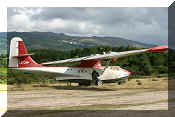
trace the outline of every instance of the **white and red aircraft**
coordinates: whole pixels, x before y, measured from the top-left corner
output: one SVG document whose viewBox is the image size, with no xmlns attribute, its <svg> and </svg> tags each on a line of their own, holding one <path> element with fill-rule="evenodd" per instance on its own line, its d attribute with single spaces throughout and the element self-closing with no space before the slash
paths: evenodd
<svg viewBox="0 0 175 117">
<path fill-rule="evenodd" d="M 24 43 L 22 39 L 18 37 L 13 37 L 10 44 L 9 63 L 9 68 L 13 68 L 19 70 L 38 72 L 44 72 L 57 73 L 58 75 L 57 81 L 58 80 L 69 80 L 79 82 L 79 85 L 88 85 L 92 84 L 97 85 L 102 85 L 103 83 L 120 81 L 126 79 L 130 76 L 130 72 L 118 66 L 108 66 L 108 64 L 105 66 L 101 66 L 101 61 L 106 60 L 108 60 L 108 63 L 112 59 L 116 59 L 132 55 L 140 54 L 146 52 L 163 52 L 167 50 L 169 48 L 166 46 L 161 46 L 153 48 L 147 49 L 136 50 L 121 52 L 111 52 L 102 54 L 98 54 L 90 56 L 83 57 L 70 59 L 56 61 L 39 64 L 34 61 L 31 57 L 32 54 L 28 54 L 27 50 Z M 79 62 L 81 63 L 77 66 L 69 67 L 67 66 L 63 67 L 59 67 L 43 66 L 46 65 L 64 63 L 69 63 L 71 62 Z M 86 81 L 87 82 L 82 82 L 82 81 Z"/>
</svg>

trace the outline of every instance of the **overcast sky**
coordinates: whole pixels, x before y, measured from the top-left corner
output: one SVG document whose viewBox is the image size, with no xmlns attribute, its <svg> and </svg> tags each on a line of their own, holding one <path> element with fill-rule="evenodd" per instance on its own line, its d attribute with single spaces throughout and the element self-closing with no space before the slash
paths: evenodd
<svg viewBox="0 0 175 117">
<path fill-rule="evenodd" d="M 168 45 L 168 8 L 50 8 L 45 7 L 41 8 L 20 8 L 8 7 L 8 31 L 21 31 L 19 32 L 38 31 L 44 32 L 48 31 L 50 32 L 65 33 L 73 35 L 94 36 L 94 35 L 99 36 L 109 36 L 122 37 L 131 40 L 162 45 Z"/>
</svg>

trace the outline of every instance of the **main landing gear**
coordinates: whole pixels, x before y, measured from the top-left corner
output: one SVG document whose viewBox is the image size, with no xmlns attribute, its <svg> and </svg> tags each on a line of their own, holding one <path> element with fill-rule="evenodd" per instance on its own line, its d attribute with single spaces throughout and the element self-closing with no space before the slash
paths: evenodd
<svg viewBox="0 0 175 117">
<path fill-rule="evenodd" d="M 95 71 L 93 71 L 92 74 L 92 78 L 91 85 L 103 86 L 101 85 L 103 85 L 103 81 L 98 79 L 99 75 L 99 73 Z"/>
<path fill-rule="evenodd" d="M 92 80 L 90 81 L 87 80 L 82 82 L 79 82 L 79 86 L 91 86 L 89 85 L 96 86 L 102 86 L 103 85 L 103 81 L 98 79 L 99 75 L 99 73 L 95 71 L 93 71 L 92 74 Z"/>
</svg>

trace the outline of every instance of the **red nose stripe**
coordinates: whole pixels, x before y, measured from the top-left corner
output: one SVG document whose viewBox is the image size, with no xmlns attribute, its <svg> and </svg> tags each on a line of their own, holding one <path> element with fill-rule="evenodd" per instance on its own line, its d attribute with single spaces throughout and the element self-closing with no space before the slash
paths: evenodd
<svg viewBox="0 0 175 117">
<path fill-rule="evenodd" d="M 126 72 L 130 75 L 131 75 L 131 71 L 130 73 L 129 71 L 125 69 L 121 69 Z"/>
</svg>

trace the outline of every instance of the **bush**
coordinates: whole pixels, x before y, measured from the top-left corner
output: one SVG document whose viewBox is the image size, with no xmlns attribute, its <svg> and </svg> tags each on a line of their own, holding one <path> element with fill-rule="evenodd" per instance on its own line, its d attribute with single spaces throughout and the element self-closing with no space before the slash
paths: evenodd
<svg viewBox="0 0 175 117">
<path fill-rule="evenodd" d="M 137 85 L 142 85 L 142 82 L 137 82 Z"/>
</svg>

